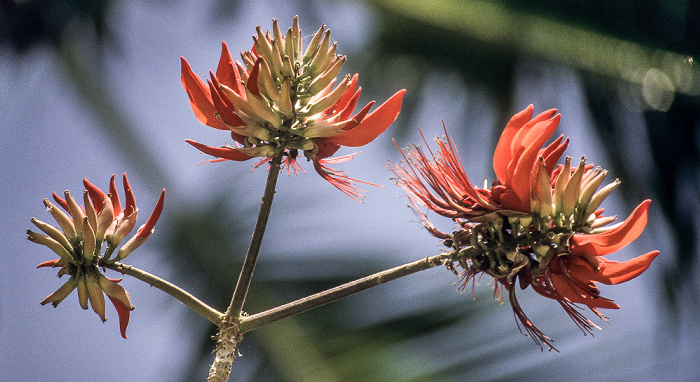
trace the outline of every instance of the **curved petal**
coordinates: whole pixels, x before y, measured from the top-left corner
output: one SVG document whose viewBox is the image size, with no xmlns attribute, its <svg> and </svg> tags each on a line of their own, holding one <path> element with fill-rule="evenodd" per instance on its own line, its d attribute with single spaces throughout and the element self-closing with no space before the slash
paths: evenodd
<svg viewBox="0 0 700 382">
<path fill-rule="evenodd" d="M 571 274 L 575 274 L 577 278 L 595 281 L 610 285 L 622 283 L 630 280 L 642 274 L 650 265 L 653 260 L 659 255 L 660 251 L 652 251 L 627 261 L 620 262 L 612 261 L 602 258 L 601 257 L 598 271 L 593 270 L 590 264 L 586 263 L 582 260 L 575 263 L 572 262 L 569 268 Z"/>
<path fill-rule="evenodd" d="M 406 91 L 404 88 L 396 93 L 371 113 L 367 114 L 360 124 L 350 130 L 333 137 L 327 138 L 325 142 L 352 147 L 362 146 L 370 142 L 386 130 L 397 118 L 401 108 L 402 99 Z"/>
<path fill-rule="evenodd" d="M 123 174 L 123 187 L 125 194 L 125 201 L 126 205 L 124 207 L 124 217 L 128 217 L 137 210 L 134 195 L 127 178 L 126 171 Z"/>
<path fill-rule="evenodd" d="M 344 110 L 350 103 L 353 98 L 355 98 L 355 103 L 357 102 L 357 98 L 355 96 L 359 97 L 359 94 L 357 90 L 357 86 L 359 75 L 355 74 L 352 78 L 348 87 L 338 101 L 332 106 L 328 109 L 323 112 L 326 114 L 333 114 Z M 340 119 L 347 119 L 351 110 L 346 117 Z"/>
<path fill-rule="evenodd" d="M 563 135 L 562 135 L 540 152 L 539 156 L 541 156 L 545 159 L 545 163 L 549 174 L 551 174 L 555 168 L 558 161 L 568 146 L 569 142 L 569 138 L 565 139 L 562 144 Z"/>
<path fill-rule="evenodd" d="M 507 176 L 507 168 L 512 156 L 511 149 L 511 144 L 514 137 L 521 127 L 531 119 L 533 113 L 534 107 L 531 103 L 527 108 L 516 114 L 510 119 L 501 135 L 495 151 L 494 153 L 493 164 L 497 179 L 501 184 L 505 184 Z"/>
<path fill-rule="evenodd" d="M 335 154 L 339 149 L 340 145 L 324 142 L 326 143 L 317 143 L 317 151 L 315 155 L 316 159 L 323 159 L 331 156 Z"/>
<path fill-rule="evenodd" d="M 570 283 L 576 282 L 586 286 L 590 281 L 582 278 L 577 274 L 570 271 L 570 275 L 576 280 L 567 280 L 566 276 L 559 274 L 551 274 L 551 281 L 557 293 L 562 297 L 573 303 L 583 304 L 591 308 L 619 309 L 619 305 L 608 299 L 590 293 L 586 293 L 578 288 L 575 290 Z"/>
<path fill-rule="evenodd" d="M 220 83 L 236 90 L 240 83 L 241 79 L 237 68 L 234 63 L 227 45 L 225 42 L 222 42 L 222 50 L 218 66 L 216 72 L 216 78 Z"/>
<path fill-rule="evenodd" d="M 102 209 L 105 199 L 107 195 L 97 187 L 87 180 L 87 178 L 83 178 L 83 183 L 86 190 L 87 190 L 93 205 L 95 209 L 95 212 L 99 214 Z"/>
<path fill-rule="evenodd" d="M 235 114 L 233 105 L 227 105 L 226 102 L 231 100 L 224 100 L 218 90 L 219 82 L 213 82 L 217 80 L 212 76 L 212 80 L 209 80 L 208 83 L 214 105 L 220 119 L 226 124 L 235 127 L 243 126 L 244 123 L 239 116 Z M 246 138 L 236 133 L 239 137 L 234 137 L 235 141 L 242 142 Z"/>
<path fill-rule="evenodd" d="M 614 252 L 626 246 L 637 238 L 641 234 L 645 227 L 648 219 L 648 210 L 651 200 L 644 200 L 632 213 L 625 221 L 616 227 L 602 233 L 596 234 L 574 234 L 570 240 L 572 253 L 580 255 L 585 254 L 595 256 L 603 256 Z"/>
<path fill-rule="evenodd" d="M 115 178 L 116 174 L 113 174 L 110 179 L 110 183 L 109 187 L 110 193 L 110 198 L 112 202 L 113 213 L 115 217 L 121 213 L 122 209 L 115 182 Z"/>
<path fill-rule="evenodd" d="M 185 141 L 190 144 L 204 153 L 215 157 L 220 158 L 236 161 L 244 161 L 252 158 L 252 156 L 246 154 L 233 148 L 227 147 L 213 147 L 204 145 L 195 141 L 189 140 Z"/>
<path fill-rule="evenodd" d="M 224 123 L 215 116 L 216 111 L 210 94 L 205 84 L 198 75 L 194 73 L 185 58 L 181 57 L 181 72 L 182 70 L 181 82 L 189 97 L 191 107 L 197 119 L 202 123 L 208 126 L 223 130 L 229 130 Z"/>
<path fill-rule="evenodd" d="M 550 119 L 535 123 L 531 128 L 526 131 L 523 129 L 524 134 L 518 143 L 522 149 L 522 153 L 516 158 L 512 159 L 516 161 L 512 173 L 508 173 L 505 185 L 512 188 L 523 204 L 528 206 L 529 211 L 530 189 L 531 179 L 539 151 L 544 143 L 551 135 L 557 127 L 561 116 L 558 114 Z M 550 113 L 553 111 L 548 111 L 540 115 Z"/>
</svg>

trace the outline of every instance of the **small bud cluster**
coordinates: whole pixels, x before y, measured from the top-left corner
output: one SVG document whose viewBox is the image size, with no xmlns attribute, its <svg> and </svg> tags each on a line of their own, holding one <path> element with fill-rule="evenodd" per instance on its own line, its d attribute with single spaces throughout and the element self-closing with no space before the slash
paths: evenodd
<svg viewBox="0 0 700 382">
<path fill-rule="evenodd" d="M 62 199 L 54 192 L 53 197 L 58 206 L 45 199 L 44 204 L 49 212 L 59 225 L 60 229 L 34 218 L 30 221 L 45 234 L 27 230 L 28 240 L 46 246 L 59 255 L 59 259 L 43 262 L 38 267 L 60 267 L 58 276 L 69 275 L 69 280 L 56 291 L 41 301 L 42 305 L 50 303 L 55 307 L 69 295 L 73 290 L 77 289 L 80 306 L 84 309 L 88 309 L 88 303 L 104 322 L 106 320 L 104 293 L 109 297 L 119 314 L 122 336 L 126 338 L 125 332 L 132 306 L 128 294 L 124 288 L 117 284 L 120 280 L 109 279 L 99 271 L 99 266 L 104 263 L 122 260 L 146 241 L 153 232 L 153 228 L 161 213 L 164 201 L 164 189 L 152 214 L 147 221 L 130 240 L 119 249 L 115 258 L 110 258 L 122 241 L 135 227 L 138 210 L 135 205 L 134 197 L 125 173 L 123 178 L 126 206 L 122 208 L 117 192 L 113 175 L 110 182 L 110 194 L 106 194 L 84 178 L 83 208 L 79 205 L 67 190 Z"/>
</svg>

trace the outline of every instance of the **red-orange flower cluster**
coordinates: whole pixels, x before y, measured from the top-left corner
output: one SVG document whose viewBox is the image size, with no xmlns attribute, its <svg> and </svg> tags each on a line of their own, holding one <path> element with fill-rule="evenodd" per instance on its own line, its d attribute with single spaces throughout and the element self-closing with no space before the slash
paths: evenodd
<svg viewBox="0 0 700 382">
<path fill-rule="evenodd" d="M 642 202 L 624 222 L 615 226 L 606 226 L 616 218 L 604 216 L 600 204 L 619 185 L 619 179 L 601 188 L 607 171 L 592 166 L 583 158 L 577 167 L 572 167 L 568 156 L 563 165 L 557 163 L 569 143 L 562 135 L 544 147 L 558 125 L 561 116 L 553 109 L 532 117 L 534 109 L 531 105 L 511 118 L 502 134 L 494 154 L 493 164 L 497 179 L 490 188 L 479 188 L 471 183 L 465 173 L 451 138 L 436 139 L 440 150 L 425 152 L 418 146 L 409 147 L 404 155 L 406 166 L 395 165 L 390 168 L 397 177 L 397 182 L 406 192 L 428 230 L 459 252 L 457 262 L 464 269 L 462 289 L 484 272 L 493 277 L 509 291 L 509 298 L 517 319 L 536 342 L 552 349 L 551 340 L 532 324 L 522 310 L 515 295 L 516 279 L 521 289 L 531 286 L 537 293 L 557 301 L 581 329 L 587 332 L 597 326 L 576 310 L 576 304 L 585 305 L 601 318 L 597 308 L 618 309 L 618 305 L 601 295 L 595 283 L 616 284 L 628 281 L 644 272 L 659 252 L 653 251 L 624 262 L 611 261 L 603 257 L 628 245 L 640 235 L 647 223 L 650 200 Z M 419 209 L 420 205 L 458 222 L 460 229 L 451 235 L 437 230 Z"/>
<path fill-rule="evenodd" d="M 352 185 L 356 180 L 348 177 L 342 172 L 331 169 L 325 165 L 351 159 L 352 155 L 330 158 L 341 146 L 358 147 L 369 143 L 388 128 L 398 116 L 405 90 L 399 91 L 372 112 L 373 101 L 353 115 L 361 90 L 358 86 L 358 75 L 346 76 L 339 82 L 336 78 L 346 58 L 335 53 L 336 43 L 330 44 L 330 31 L 323 26 L 316 32 L 306 50 L 302 49 L 302 35 L 296 17 L 292 27 L 283 35 L 274 19 L 272 32 L 263 33 L 258 26 L 252 50 L 241 53 L 243 64 L 233 60 L 226 44 L 222 43 L 222 51 L 216 73 L 211 72 L 206 84 L 194 73 L 186 60 L 182 58 L 182 83 L 189 96 L 191 106 L 199 122 L 217 129 L 229 131 L 237 146 L 212 147 L 190 140 L 186 141 L 205 153 L 223 160 L 243 161 L 256 157 L 263 157 L 265 162 L 276 153 L 285 151 L 284 166 L 296 173 L 300 168 L 296 161 L 299 150 L 312 162 L 317 172 L 334 186 L 355 199 L 360 197 L 359 190 Z"/>
<path fill-rule="evenodd" d="M 44 204 L 61 229 L 33 218 L 30 221 L 45 234 L 27 230 L 28 240 L 46 246 L 58 254 L 60 258 L 41 263 L 37 267 L 59 267 L 58 276 L 70 275 L 69 279 L 57 290 L 41 301 L 41 306 L 50 303 L 55 307 L 67 297 L 73 290 L 77 289 L 80 307 L 87 310 L 89 305 L 104 322 L 106 320 L 104 295 L 106 294 L 115 307 L 119 317 L 121 336 L 126 339 L 126 330 L 130 317 L 130 312 L 133 308 L 127 291 L 118 284 L 121 280 L 109 279 L 99 271 L 99 266 L 125 258 L 134 250 L 144 243 L 152 233 L 163 208 L 165 189 L 161 194 L 155 208 L 147 221 L 128 242 L 121 247 L 114 259 L 109 259 L 125 236 L 129 234 L 135 226 L 138 210 L 135 204 L 134 196 L 124 173 L 123 182 L 126 204 L 123 209 L 117 193 L 113 174 L 110 181 L 110 193 L 106 194 L 87 180 L 83 181 L 85 187 L 84 198 L 84 207 L 79 206 L 69 192 L 65 191 L 65 199 L 54 193 L 53 198 L 63 211 L 45 198 Z"/>
</svg>

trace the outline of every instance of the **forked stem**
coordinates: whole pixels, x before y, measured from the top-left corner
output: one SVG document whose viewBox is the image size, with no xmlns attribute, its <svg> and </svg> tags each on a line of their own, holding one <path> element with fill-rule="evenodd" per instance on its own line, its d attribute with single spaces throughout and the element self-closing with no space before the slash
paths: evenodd
<svg viewBox="0 0 700 382">
<path fill-rule="evenodd" d="M 250 285 L 270 213 L 281 166 L 281 161 L 285 151 L 281 150 L 271 158 L 269 171 L 259 213 L 248 250 L 229 306 L 220 324 L 215 353 L 215 358 L 210 368 L 208 378 L 208 382 L 223 382 L 228 381 L 232 364 L 237 354 L 237 345 L 241 338 L 241 334 L 238 325 L 242 312 L 243 307 Z"/>
</svg>

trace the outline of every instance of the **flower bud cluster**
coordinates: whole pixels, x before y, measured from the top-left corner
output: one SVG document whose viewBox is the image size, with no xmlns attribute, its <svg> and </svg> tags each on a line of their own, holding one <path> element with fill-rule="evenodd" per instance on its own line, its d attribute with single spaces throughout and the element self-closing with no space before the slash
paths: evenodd
<svg viewBox="0 0 700 382">
<path fill-rule="evenodd" d="M 42 263 L 38 267 L 59 267 L 58 276 L 69 275 L 69 280 L 53 293 L 40 302 L 44 305 L 50 303 L 55 307 L 69 295 L 73 290 L 77 289 L 80 306 L 84 309 L 88 309 L 88 303 L 103 321 L 106 321 L 104 293 L 108 296 L 119 314 L 122 337 L 126 338 L 125 332 L 132 306 L 128 294 L 124 288 L 117 284 L 120 280 L 109 279 L 99 271 L 99 266 L 105 263 L 122 260 L 147 240 L 150 236 L 163 208 L 165 189 L 161 194 L 154 210 L 146 223 L 140 227 L 136 234 L 121 247 L 114 258 L 110 258 L 126 236 L 132 231 L 136 223 L 138 209 L 135 205 L 134 196 L 125 173 L 123 179 L 125 197 L 125 205 L 123 210 L 118 196 L 113 175 L 110 181 L 110 193 L 106 194 L 84 178 L 83 207 L 66 190 L 63 199 L 54 192 L 53 197 L 58 206 L 44 198 L 44 204 L 48 211 L 57 222 L 60 229 L 35 218 L 31 218 L 31 222 L 44 234 L 27 229 L 28 240 L 46 246 L 57 254 L 60 258 Z"/>
<path fill-rule="evenodd" d="M 222 43 L 222 53 L 216 73 L 211 72 L 206 84 L 192 70 L 188 62 L 182 57 L 182 83 L 189 96 L 192 109 L 199 121 L 214 128 L 230 131 L 237 146 L 212 147 L 190 140 L 186 141 L 205 153 L 223 160 L 243 161 L 255 157 L 263 157 L 263 163 L 277 153 L 285 153 L 283 164 L 296 173 L 299 168 L 295 160 L 300 152 L 314 163 L 314 167 L 321 176 L 352 197 L 358 196 L 356 189 L 351 186 L 353 179 L 347 178 L 343 173 L 327 168 L 325 164 L 349 160 L 352 156 L 327 159 L 342 146 L 358 147 L 369 143 L 388 128 L 398 115 L 405 90 L 399 91 L 383 104 L 370 113 L 374 100 L 353 115 L 362 89 L 358 87 L 358 75 L 337 78 L 346 60 L 345 56 L 336 54 L 337 42 L 331 43 L 330 31 L 322 25 L 311 38 L 308 46 L 304 48 L 302 32 L 295 16 L 292 27 L 283 33 L 274 19 L 272 31 L 264 32 L 258 25 L 252 50 L 241 53 L 241 62 L 234 62 L 226 44 Z"/>
</svg>

